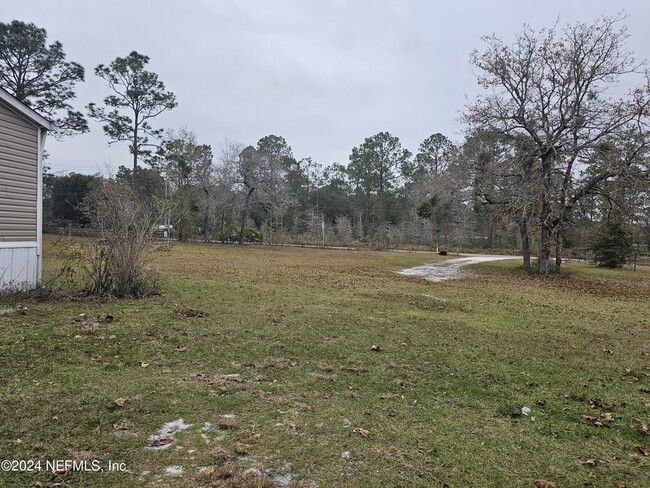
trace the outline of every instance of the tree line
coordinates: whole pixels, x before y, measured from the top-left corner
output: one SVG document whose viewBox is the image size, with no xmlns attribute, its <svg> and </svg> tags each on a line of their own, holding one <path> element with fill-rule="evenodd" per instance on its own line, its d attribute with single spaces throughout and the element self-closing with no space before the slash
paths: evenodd
<svg viewBox="0 0 650 488">
<path fill-rule="evenodd" d="M 559 269 L 565 257 L 597 248 L 599 241 L 622 246 L 619 254 L 650 249 L 650 172 L 648 163 L 650 83 L 644 62 L 636 62 L 626 46 L 628 37 L 622 14 L 591 22 L 535 30 L 526 25 L 510 44 L 495 36 L 482 38 L 483 46 L 469 56 L 484 91 L 462 109 L 465 137 L 457 143 L 437 132 L 423 141 L 414 153 L 403 147 L 398 137 L 386 132 L 375 133 L 351 149 L 348 161 L 322 166 L 307 156 L 297 157 L 282 135 L 266 135 L 254 144 L 226 140 L 217 147 L 199 141 L 191 129 L 165 130 L 155 127 L 155 117 L 176 106 L 176 100 L 154 73 L 146 70 L 149 58 L 136 52 L 95 68 L 95 74 L 105 81 L 110 94 L 100 102 L 87 105 L 87 115 L 101 122 L 109 143 L 128 141 L 133 166 L 120 168 L 112 178 L 129 183 L 139 197 L 161 207 L 160 227 L 180 239 L 231 242 L 370 244 L 380 247 L 426 245 L 438 248 L 515 249 L 522 253 L 525 268 L 534 266 L 541 275 Z M 84 115 L 71 109 L 75 83 L 83 81 L 84 71 L 79 64 L 66 61 L 60 42 L 47 46 L 45 30 L 16 21 L 0 25 L 0 83 L 17 98 L 54 119 L 64 136 L 89 130 Z M 46 208 L 51 221 L 89 225 L 79 208 L 86 195 L 103 182 L 99 175 L 46 176 Z"/>
</svg>

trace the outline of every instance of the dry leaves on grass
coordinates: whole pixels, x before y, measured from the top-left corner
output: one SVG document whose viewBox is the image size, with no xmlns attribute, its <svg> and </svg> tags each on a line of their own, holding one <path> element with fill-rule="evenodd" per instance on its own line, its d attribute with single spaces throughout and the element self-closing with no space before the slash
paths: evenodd
<svg viewBox="0 0 650 488">
<path fill-rule="evenodd" d="M 633 281 L 621 279 L 586 277 L 571 275 L 542 276 L 503 269 L 482 269 L 480 274 L 475 274 L 474 281 L 488 283 L 505 283 L 509 285 L 536 286 L 542 283 L 545 288 L 553 287 L 559 290 L 567 290 L 574 293 L 581 293 L 598 297 L 602 296 L 610 298 L 622 298 L 650 296 L 650 287 L 647 281 Z"/>
<path fill-rule="evenodd" d="M 369 431 L 366 429 L 360 428 L 357 428 L 353 429 L 353 432 L 361 436 L 362 437 L 367 438 L 369 434 Z"/>
<path fill-rule="evenodd" d="M 613 405 L 604 403 L 596 399 L 590 399 L 589 401 L 588 399 L 588 404 L 593 408 L 598 408 L 604 410 L 609 410 L 613 407 L 611 406 Z"/>
<path fill-rule="evenodd" d="M 209 314 L 206 312 L 200 310 L 189 308 L 185 309 L 183 308 L 176 308 L 175 312 L 176 316 L 183 317 L 191 317 L 189 318 L 196 317 L 200 318 L 203 317 L 207 317 Z"/>
<path fill-rule="evenodd" d="M 118 407 L 124 407 L 127 401 L 127 398 L 122 398 L 122 397 L 115 400 L 114 399 L 114 404 Z"/>
<path fill-rule="evenodd" d="M 650 454 L 650 449 L 640 446 L 636 449 L 644 456 L 649 456 Z"/>
<path fill-rule="evenodd" d="M 187 346 L 177 346 L 175 350 L 177 352 L 186 352 L 187 350 Z"/>
<path fill-rule="evenodd" d="M 614 419 L 612 412 L 602 412 L 599 417 L 587 415 L 582 415 L 583 418 L 588 422 L 596 426 L 601 427 L 604 425 L 603 421 L 612 422 Z M 589 403 L 592 408 L 609 409 L 612 405 L 604 404 L 596 400 L 589 400 Z"/>
<path fill-rule="evenodd" d="M 586 460 L 580 462 L 581 465 L 592 466 L 596 466 L 597 461 L 596 460 L 594 457 L 588 456 Z"/>
<path fill-rule="evenodd" d="M 145 368 L 149 366 L 151 364 L 143 361 L 137 361 L 138 366 Z"/>
<path fill-rule="evenodd" d="M 650 433 L 648 427 L 643 420 L 636 418 L 638 419 L 634 419 L 637 423 L 635 430 L 646 435 L 650 435 Z"/>
<path fill-rule="evenodd" d="M 554 482 L 541 479 L 535 480 L 534 487 L 535 488 L 558 488 L 558 485 Z"/>
<path fill-rule="evenodd" d="M 233 374 L 210 376 L 204 373 L 199 373 L 195 377 L 200 380 L 205 381 L 211 386 L 217 389 L 220 394 L 225 395 L 237 393 L 248 389 L 248 381 L 241 378 L 239 374 Z"/>
<path fill-rule="evenodd" d="M 174 441 L 174 437 L 168 436 L 170 437 L 165 437 L 152 440 L 150 443 L 150 447 L 160 447 L 165 446 L 170 444 Z"/>
</svg>

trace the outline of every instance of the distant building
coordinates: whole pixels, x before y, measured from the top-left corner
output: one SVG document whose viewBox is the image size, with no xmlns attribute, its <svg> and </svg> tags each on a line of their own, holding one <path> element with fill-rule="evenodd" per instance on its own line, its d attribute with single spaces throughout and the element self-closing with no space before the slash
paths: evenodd
<svg viewBox="0 0 650 488">
<path fill-rule="evenodd" d="M 54 128 L 51 123 L 0 87 L 0 289 L 34 287 L 42 278 L 42 196 L 43 192 L 42 169 L 43 150 L 47 131 Z"/>
</svg>

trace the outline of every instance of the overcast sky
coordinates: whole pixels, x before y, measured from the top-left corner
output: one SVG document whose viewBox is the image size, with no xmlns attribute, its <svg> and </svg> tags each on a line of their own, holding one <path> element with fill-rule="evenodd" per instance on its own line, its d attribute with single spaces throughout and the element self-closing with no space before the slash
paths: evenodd
<svg viewBox="0 0 650 488">
<path fill-rule="evenodd" d="M 86 67 L 86 82 L 78 86 L 76 105 L 80 110 L 91 101 L 99 102 L 109 93 L 103 81 L 94 75 L 94 67 L 135 50 L 152 58 L 149 66 L 178 98 L 178 107 L 154 120 L 154 126 L 177 129 L 184 126 L 196 132 L 200 143 L 211 144 L 216 155 L 225 138 L 252 145 L 269 133 L 285 137 L 297 158 L 311 156 L 318 164 L 347 163 L 352 148 L 378 132 L 387 131 L 401 139 L 403 146 L 415 152 L 423 139 L 438 131 L 458 142 L 462 137 L 458 118 L 467 97 L 474 98 L 481 90 L 468 60 L 471 50 L 482 47 L 480 36 L 493 34 L 511 40 L 526 22 L 535 28 L 551 27 L 559 17 L 561 24 L 578 21 L 590 22 L 625 8 L 630 37 L 629 46 L 639 59 L 650 58 L 650 2 L 643 0 L 614 2 L 610 0 L 547 0 L 540 2 L 517 0 L 468 1 L 382 0 L 113 0 L 106 2 L 83 0 L 2 0 L 2 23 L 17 19 L 47 29 L 49 41 L 61 41 L 68 58 Z M 127 144 L 108 145 L 100 124 L 90 121 L 91 133 L 58 142 L 50 138 L 47 145 L 52 171 L 104 172 L 130 162 Z"/>
</svg>

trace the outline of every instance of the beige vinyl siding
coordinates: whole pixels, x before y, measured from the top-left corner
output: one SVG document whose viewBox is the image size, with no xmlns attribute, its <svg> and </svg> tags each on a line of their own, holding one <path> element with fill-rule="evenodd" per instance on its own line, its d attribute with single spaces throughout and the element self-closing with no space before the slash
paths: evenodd
<svg viewBox="0 0 650 488">
<path fill-rule="evenodd" d="M 37 237 L 37 211 L 38 131 L 37 127 L 10 109 L 0 101 L 0 242 L 35 241 Z"/>
</svg>

